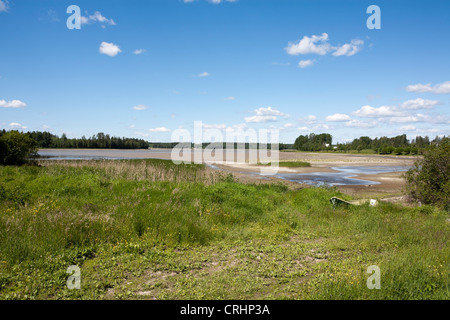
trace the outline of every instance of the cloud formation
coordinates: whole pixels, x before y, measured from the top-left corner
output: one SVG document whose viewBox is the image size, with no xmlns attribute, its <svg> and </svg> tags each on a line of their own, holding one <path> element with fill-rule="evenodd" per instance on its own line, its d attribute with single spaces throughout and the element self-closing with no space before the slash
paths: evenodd
<svg viewBox="0 0 450 320">
<path fill-rule="evenodd" d="M 206 77 L 210 75 L 208 72 L 204 72 L 196 75 L 192 75 L 195 77 Z"/>
<path fill-rule="evenodd" d="M 108 19 L 102 15 L 99 11 L 96 11 L 93 15 L 85 16 L 81 16 L 81 22 L 82 26 L 84 24 L 97 23 L 95 22 L 101 23 L 103 27 L 106 25 L 112 25 L 112 26 L 116 25 L 115 21 L 112 19 Z"/>
<path fill-rule="evenodd" d="M 269 106 L 269 107 L 266 108 L 262 107 L 258 109 L 254 110 L 255 114 L 254 116 L 244 118 L 245 122 L 250 123 L 259 123 L 274 122 L 278 120 L 277 116 L 278 117 L 289 118 L 290 116 L 280 111 Z"/>
<path fill-rule="evenodd" d="M 417 98 L 417 99 L 405 101 L 399 106 L 404 109 L 410 110 L 427 109 L 431 109 L 438 104 L 439 104 L 439 101 L 433 100 L 428 100 L 420 98 Z"/>
<path fill-rule="evenodd" d="M 402 116 L 401 112 L 397 111 L 395 107 L 387 106 L 383 106 L 376 108 L 369 106 L 371 105 L 367 105 L 362 107 L 358 110 L 352 113 L 355 114 L 353 115 L 360 117 L 365 117 L 380 118 L 385 117 Z"/>
<path fill-rule="evenodd" d="M 122 52 L 120 48 L 116 45 L 112 43 L 102 42 L 100 46 L 99 51 L 102 55 L 103 54 L 110 56 L 115 56 L 119 53 Z"/>
<path fill-rule="evenodd" d="M 344 56 L 342 55 L 348 56 L 352 56 L 358 52 L 363 49 L 362 48 L 364 43 L 363 41 L 358 39 L 353 39 L 350 44 L 345 44 L 341 46 L 335 48 L 335 52 L 333 52 L 334 57 L 335 56 Z"/>
<path fill-rule="evenodd" d="M 11 129 L 16 129 L 14 130 L 22 129 L 26 129 L 27 127 L 22 125 L 19 123 L 13 123 L 15 122 L 9 124 L 9 125 Z"/>
<path fill-rule="evenodd" d="M 146 52 L 146 50 L 144 49 L 136 49 L 138 50 L 134 50 L 133 53 L 133 54 L 138 55 L 139 55 Z"/>
<path fill-rule="evenodd" d="M 365 41 L 358 39 L 354 39 L 349 43 L 337 46 L 334 46 L 329 43 L 329 35 L 325 32 L 320 35 L 305 36 L 297 42 L 289 42 L 285 50 L 288 54 L 292 56 L 314 54 L 324 56 L 332 52 L 333 56 L 352 56 L 362 50 Z M 310 60 L 301 60 L 298 65 L 301 69 L 312 65 L 316 61 L 308 59 Z"/>
<path fill-rule="evenodd" d="M 324 32 L 321 36 L 314 35 L 310 37 L 306 36 L 296 43 L 289 43 L 285 49 L 289 55 L 294 55 L 317 54 L 321 55 L 325 55 L 331 51 L 332 49 L 331 45 L 328 42 L 328 34 Z"/>
<path fill-rule="evenodd" d="M 7 108 L 25 108 L 27 105 L 23 102 L 19 100 L 14 100 L 8 101 L 4 100 L 0 100 L 0 107 Z"/>
<path fill-rule="evenodd" d="M 133 106 L 133 110 L 140 111 L 147 110 L 148 108 L 147 106 L 143 105 L 135 105 L 137 106 Z"/>
<path fill-rule="evenodd" d="M 326 117 L 326 121 L 331 122 L 342 122 L 351 120 L 350 116 L 349 116 L 345 114 L 336 113 L 338 114 L 331 115 Z"/>
<path fill-rule="evenodd" d="M 8 5 L 7 7 L 8 1 L 6 0 L 0 0 L 0 12 L 6 12 L 8 9 Z"/>
<path fill-rule="evenodd" d="M 311 60 L 309 59 L 307 60 L 301 60 L 298 65 L 301 68 L 303 68 L 311 66 L 314 64 L 315 60 Z"/>
<path fill-rule="evenodd" d="M 156 128 L 152 128 L 147 131 L 154 132 L 170 132 L 171 130 L 165 127 L 160 127 Z"/>
<path fill-rule="evenodd" d="M 437 84 L 433 86 L 430 83 L 426 84 L 422 84 L 408 85 L 405 90 L 409 92 L 422 93 L 445 94 L 450 94 L 450 81 L 448 81 L 443 83 Z"/>
</svg>

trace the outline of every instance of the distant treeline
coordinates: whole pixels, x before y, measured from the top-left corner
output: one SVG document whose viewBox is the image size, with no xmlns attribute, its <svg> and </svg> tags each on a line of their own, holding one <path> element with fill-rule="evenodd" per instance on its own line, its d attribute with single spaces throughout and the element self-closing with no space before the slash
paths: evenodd
<svg viewBox="0 0 450 320">
<path fill-rule="evenodd" d="M 294 144 L 294 148 L 298 150 L 305 151 L 323 151 L 331 148 L 332 140 L 332 135 L 326 133 L 320 134 L 316 134 L 312 133 L 309 135 L 301 135 L 295 140 Z"/>
<path fill-rule="evenodd" d="M 141 139 L 109 136 L 109 134 L 99 133 L 90 137 L 83 136 L 80 138 L 67 138 L 66 134 L 62 134 L 61 137 L 46 131 L 42 132 L 38 131 L 34 131 L 25 133 L 36 142 L 38 148 L 69 148 L 92 149 L 137 149 L 160 148 L 173 148 L 179 144 L 179 142 L 149 142 Z M 248 143 L 243 144 L 233 143 L 234 149 L 243 148 L 247 149 L 255 147 L 254 143 L 251 145 Z M 225 148 L 227 144 L 225 143 L 214 143 L 215 148 Z M 292 148 L 293 145 L 279 144 L 279 149 Z M 185 148 L 194 148 L 194 143 L 184 143 Z M 205 148 L 211 145 L 211 143 L 203 143 L 201 148 Z M 0 131 L 0 135 L 7 132 L 4 130 Z M 268 144 L 266 148 L 271 149 L 272 145 Z M 260 144 L 256 144 L 256 147 L 260 149 Z"/>
<path fill-rule="evenodd" d="M 60 137 L 49 132 L 32 131 L 34 132 L 27 132 L 31 138 L 36 141 L 38 148 L 76 148 L 109 149 L 149 149 L 149 144 L 146 140 L 131 138 L 123 138 L 111 136 L 109 134 L 99 133 L 87 138 L 83 135 L 81 139 L 75 138 L 70 139 L 64 134 Z"/>
<path fill-rule="evenodd" d="M 305 151 L 331 151 L 346 152 L 354 150 L 358 151 L 367 150 L 373 150 L 373 152 L 381 154 L 416 154 L 421 153 L 422 150 L 432 144 L 436 144 L 442 141 L 443 138 L 437 137 L 432 140 L 427 136 L 424 137 L 418 136 L 410 141 L 405 134 L 393 137 L 383 137 L 373 139 L 367 136 L 363 136 L 352 141 L 352 142 L 332 144 L 332 136 L 329 134 L 323 133 L 325 134 L 318 134 L 302 135 L 297 138 L 294 144 L 294 149 Z"/>
<path fill-rule="evenodd" d="M 183 148 L 193 148 L 197 146 L 193 143 L 185 143 L 173 142 L 175 143 L 150 142 L 149 144 L 150 148 L 173 148 L 179 145 L 179 144 L 183 145 Z M 268 144 L 267 146 L 257 143 L 258 144 L 243 143 L 239 143 L 234 142 L 231 145 L 234 149 L 248 149 L 253 148 L 258 149 L 262 147 L 266 147 L 268 149 L 276 148 L 277 145 Z M 226 149 L 230 144 L 224 143 L 203 143 L 201 147 L 205 149 L 206 147 L 220 149 Z M 284 144 L 279 144 L 278 147 L 281 150 L 289 148 L 292 148 L 292 145 Z"/>
</svg>

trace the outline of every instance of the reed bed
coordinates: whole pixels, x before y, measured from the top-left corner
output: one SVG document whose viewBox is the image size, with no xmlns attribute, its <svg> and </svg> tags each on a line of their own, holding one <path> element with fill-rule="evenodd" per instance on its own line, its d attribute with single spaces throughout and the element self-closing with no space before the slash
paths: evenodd
<svg viewBox="0 0 450 320">
<path fill-rule="evenodd" d="M 46 160 L 39 161 L 39 165 L 49 168 L 49 173 L 53 172 L 57 173 L 62 167 L 79 168 L 88 168 L 97 173 L 101 173 L 105 179 L 122 179 L 138 181 L 159 181 L 182 182 L 199 182 L 208 185 L 214 184 L 221 181 L 233 179 L 231 175 L 210 168 L 204 165 L 192 164 L 175 164 L 171 161 L 167 160 L 149 159 L 143 160 L 62 160 L 58 161 Z"/>
</svg>

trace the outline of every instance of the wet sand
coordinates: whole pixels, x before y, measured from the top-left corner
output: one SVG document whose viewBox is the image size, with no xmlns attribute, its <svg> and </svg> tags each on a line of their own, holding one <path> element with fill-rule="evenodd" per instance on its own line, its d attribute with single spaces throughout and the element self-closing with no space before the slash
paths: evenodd
<svg viewBox="0 0 450 320">
<path fill-rule="evenodd" d="M 279 173 L 291 173 L 304 174 L 320 172 L 338 173 L 332 167 L 363 167 L 412 166 L 416 157 L 408 156 L 361 155 L 332 153 L 279 152 L 279 157 L 280 161 L 302 161 L 311 163 L 311 167 L 288 168 L 279 168 Z M 345 193 L 350 194 L 356 198 L 366 198 L 375 197 L 380 198 L 387 197 L 400 196 L 405 183 L 402 177 L 403 172 L 384 172 L 386 173 L 368 174 L 357 174 L 352 178 L 377 182 L 380 184 L 356 185 L 342 185 L 336 187 L 341 191 Z M 259 174 L 261 167 L 244 164 L 239 164 L 227 165 L 221 164 L 216 166 L 223 170 L 234 174 L 240 181 L 247 182 L 255 182 L 268 183 L 276 181 L 282 181 L 293 188 L 300 188 L 309 187 L 307 185 L 285 180 L 271 176 L 260 176 Z"/>
</svg>

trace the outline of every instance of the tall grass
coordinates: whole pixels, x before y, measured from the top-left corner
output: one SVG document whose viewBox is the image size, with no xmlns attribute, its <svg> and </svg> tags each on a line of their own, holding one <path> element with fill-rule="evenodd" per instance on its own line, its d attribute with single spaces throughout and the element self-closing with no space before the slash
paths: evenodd
<svg viewBox="0 0 450 320">
<path fill-rule="evenodd" d="M 173 260 L 155 254 L 155 248 L 190 250 L 194 252 L 206 247 L 214 253 L 219 243 L 225 243 L 229 246 L 246 246 L 253 241 L 275 244 L 280 250 L 278 258 L 279 269 L 266 269 L 255 263 L 248 266 L 263 278 L 248 282 L 249 274 L 239 268 L 232 278 L 255 286 L 272 275 L 297 283 L 305 273 L 287 267 L 285 276 L 282 268 L 293 259 L 302 259 L 295 253 L 311 241 L 321 241 L 320 247 L 326 254 L 329 262 L 312 266 L 305 281 L 289 294 L 291 298 L 362 299 L 374 298 L 387 299 L 443 298 L 446 294 L 449 249 L 448 245 L 449 227 L 445 213 L 433 207 L 406 208 L 384 203 L 377 207 L 365 205 L 334 209 L 329 203 L 330 196 L 349 198 L 333 189 L 310 188 L 294 191 L 281 184 L 240 184 L 230 177 L 201 166 L 176 166 L 168 161 L 86 161 L 42 162 L 40 167 L 0 167 L 0 297 L 27 298 L 61 297 L 65 296 L 65 270 L 68 265 L 109 264 L 103 259 L 124 255 L 124 265 L 142 257 L 150 257 L 147 267 L 163 264 L 167 268 L 182 268 L 178 261 L 184 254 Z M 383 272 L 383 290 L 376 292 L 366 290 L 364 268 L 369 264 L 378 264 Z M 108 283 L 124 277 L 115 273 L 116 265 L 103 271 L 94 266 L 91 278 L 106 277 Z M 107 284 L 99 289 L 81 292 L 79 297 L 97 298 L 107 290 Z M 237 289 L 226 298 L 238 299 L 249 294 Z M 292 237 L 303 239 L 298 246 L 291 246 Z M 186 262 L 186 270 L 199 267 Z"/>
</svg>

